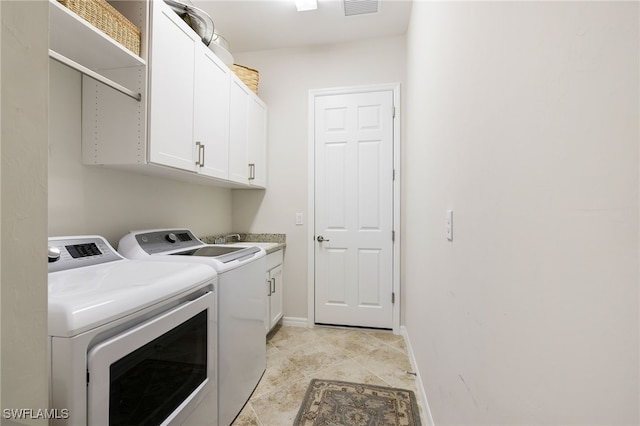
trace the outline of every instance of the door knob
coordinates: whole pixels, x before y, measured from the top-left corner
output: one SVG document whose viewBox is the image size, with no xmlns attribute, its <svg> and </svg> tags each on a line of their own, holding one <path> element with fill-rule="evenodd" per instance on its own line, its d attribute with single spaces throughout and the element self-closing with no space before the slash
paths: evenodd
<svg viewBox="0 0 640 426">
<path fill-rule="evenodd" d="M 319 242 L 330 241 L 329 239 L 324 239 L 324 237 L 320 235 L 320 236 L 317 237 L 317 241 Z"/>
</svg>

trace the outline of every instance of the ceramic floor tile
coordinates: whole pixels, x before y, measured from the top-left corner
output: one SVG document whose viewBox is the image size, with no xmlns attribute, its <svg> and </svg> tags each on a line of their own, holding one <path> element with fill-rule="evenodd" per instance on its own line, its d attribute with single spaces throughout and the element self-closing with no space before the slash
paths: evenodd
<svg viewBox="0 0 640 426">
<path fill-rule="evenodd" d="M 290 349 L 310 342 L 318 339 L 318 335 L 308 328 L 302 327 L 282 327 L 270 337 L 269 342 L 278 349 Z"/>
<path fill-rule="evenodd" d="M 370 384 L 382 386 L 388 386 L 390 385 L 354 360 L 349 359 L 332 366 L 315 372 L 307 377 L 309 381 L 314 378 L 320 379 L 333 380 Z"/>
<path fill-rule="evenodd" d="M 343 353 L 350 357 L 354 357 L 379 349 L 383 348 L 386 344 L 377 339 L 373 339 L 366 333 L 359 331 L 352 331 L 354 332 L 338 333 L 325 335 L 322 339 L 329 344 Z"/>
<path fill-rule="evenodd" d="M 389 345 L 390 346 L 404 353 L 408 353 L 408 349 L 407 348 L 406 343 L 403 338 L 402 340 L 398 340 L 393 342 L 390 342 Z"/>
<path fill-rule="evenodd" d="M 340 335 L 348 333 L 354 331 L 348 329 L 340 328 L 325 326 L 317 326 L 312 328 L 307 329 L 314 335 L 318 338 L 329 336 Z"/>
<path fill-rule="evenodd" d="M 256 397 L 267 393 L 276 390 L 286 384 L 300 380 L 305 379 L 305 375 L 297 368 L 294 365 L 285 354 L 279 353 L 275 354 L 272 354 L 267 357 L 267 367 L 263 376 L 253 394 Z"/>
<path fill-rule="evenodd" d="M 407 355 L 387 345 L 384 347 L 356 357 L 355 360 L 386 382 L 391 386 L 415 390 L 415 376 L 411 374 L 412 368 Z"/>
<path fill-rule="evenodd" d="M 305 379 L 284 385 L 273 391 L 255 398 L 251 400 L 251 404 L 260 422 L 266 426 L 288 426 L 292 425 L 296 415 L 303 400 L 309 383 L 309 381 Z"/>
<path fill-rule="evenodd" d="M 315 340 L 306 344 L 295 347 L 290 350 L 283 350 L 284 353 L 294 366 L 306 375 L 333 365 L 342 361 L 348 356 L 339 349 L 322 340 Z"/>
<path fill-rule="evenodd" d="M 396 342 L 404 342 L 404 339 L 402 335 L 393 334 L 391 331 L 379 331 L 365 331 L 366 334 L 384 342 L 390 344 Z"/>
<path fill-rule="evenodd" d="M 383 345 L 383 346 L 372 351 L 358 355 L 356 358 L 362 362 L 369 363 L 373 365 L 392 365 L 407 371 L 411 371 L 412 368 L 408 356 L 406 352 L 402 352 L 388 345 Z"/>
<path fill-rule="evenodd" d="M 266 353 L 268 358 L 271 354 L 279 353 L 279 349 L 273 344 L 269 341 L 267 344 Z"/>
<path fill-rule="evenodd" d="M 234 426 L 264 426 L 259 422 L 258 418 L 253 409 L 250 402 L 245 405 L 245 406 L 238 416 L 231 425 Z"/>
</svg>

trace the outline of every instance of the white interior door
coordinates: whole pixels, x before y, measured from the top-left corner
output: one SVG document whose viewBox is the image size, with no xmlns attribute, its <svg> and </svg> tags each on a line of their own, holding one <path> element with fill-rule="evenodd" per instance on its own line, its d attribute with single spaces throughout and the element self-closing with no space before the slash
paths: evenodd
<svg viewBox="0 0 640 426">
<path fill-rule="evenodd" d="M 385 328 L 393 328 L 393 216 L 394 208 L 393 185 L 393 122 L 393 90 L 383 90 L 363 93 L 336 94 L 316 97 L 314 117 L 315 171 L 315 323 Z"/>
</svg>

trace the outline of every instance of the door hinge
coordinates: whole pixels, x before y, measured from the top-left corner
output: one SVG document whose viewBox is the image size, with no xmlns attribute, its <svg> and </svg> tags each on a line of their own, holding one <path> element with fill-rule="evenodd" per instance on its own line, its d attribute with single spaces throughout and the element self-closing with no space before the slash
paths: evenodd
<svg viewBox="0 0 640 426">
<path fill-rule="evenodd" d="M 392 230 L 392 242 L 395 242 L 395 230 Z"/>
<path fill-rule="evenodd" d="M 395 302 L 395 292 L 392 292 L 392 296 L 391 299 L 393 305 Z"/>
<path fill-rule="evenodd" d="M 396 171 L 397 170 L 393 169 L 392 174 L 392 180 L 395 181 L 396 175 Z"/>
<path fill-rule="evenodd" d="M 396 108 L 394 105 L 392 108 L 392 118 L 395 118 L 396 114 Z"/>
<path fill-rule="evenodd" d="M 88 369 L 86 372 L 86 381 L 87 385 L 89 384 L 90 380 L 90 374 Z"/>
</svg>

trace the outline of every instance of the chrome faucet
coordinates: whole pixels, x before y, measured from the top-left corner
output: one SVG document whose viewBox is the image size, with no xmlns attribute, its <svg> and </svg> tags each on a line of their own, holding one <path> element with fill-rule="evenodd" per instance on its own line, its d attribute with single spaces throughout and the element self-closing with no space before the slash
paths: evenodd
<svg viewBox="0 0 640 426">
<path fill-rule="evenodd" d="M 236 233 L 234 234 L 230 234 L 225 236 L 225 243 L 227 239 L 228 238 L 232 238 L 233 240 L 234 236 L 238 242 L 242 239 L 241 238 L 240 234 Z"/>
</svg>

